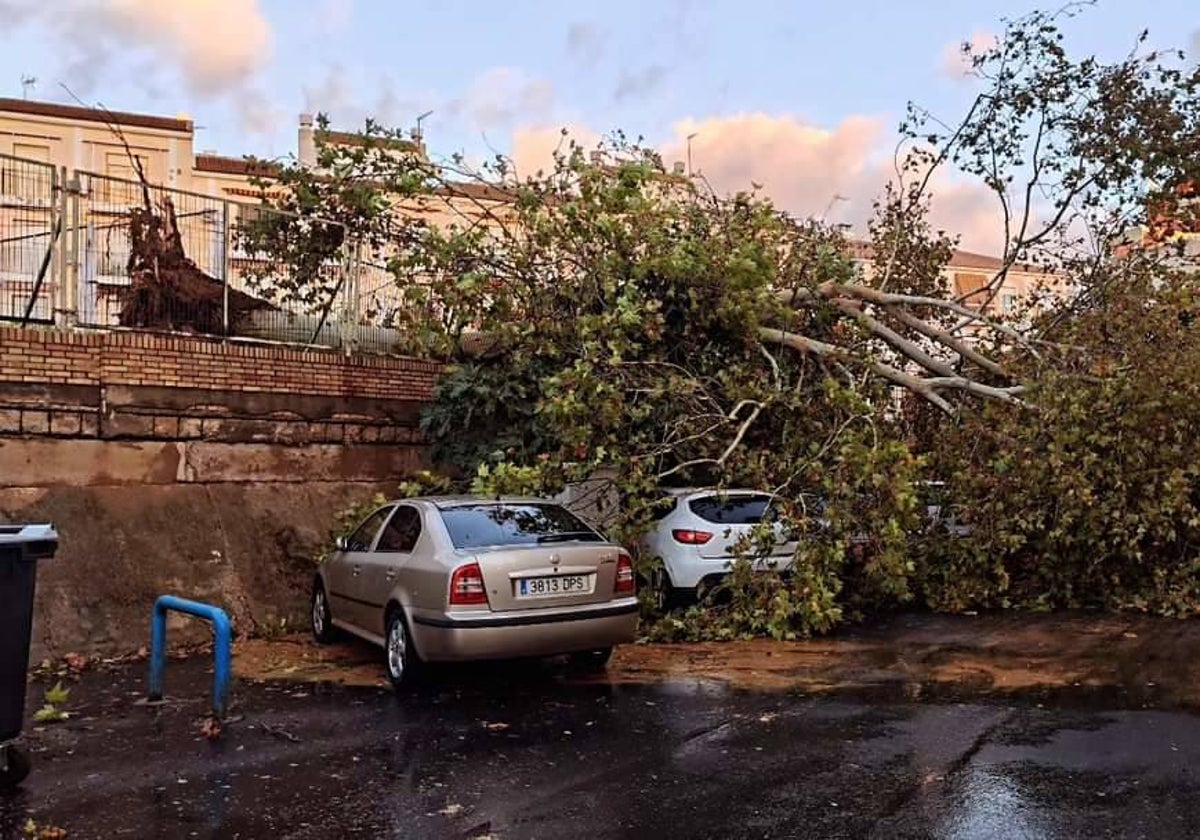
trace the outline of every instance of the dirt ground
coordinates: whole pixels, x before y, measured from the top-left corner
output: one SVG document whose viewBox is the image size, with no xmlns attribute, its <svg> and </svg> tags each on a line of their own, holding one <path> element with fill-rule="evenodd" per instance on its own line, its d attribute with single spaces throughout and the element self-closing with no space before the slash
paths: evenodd
<svg viewBox="0 0 1200 840">
<path fill-rule="evenodd" d="M 967 695 L 1089 689 L 1153 696 L 1158 704 L 1200 709 L 1200 623 L 1135 617 L 1079 614 L 1057 615 L 1004 615 L 975 617 L 923 615 L 903 615 L 807 641 L 783 642 L 764 640 L 693 644 L 635 644 L 618 649 L 607 672 L 591 679 L 610 684 L 646 684 L 685 680 L 712 681 L 740 689 L 821 692 L 885 690 L 913 700 L 931 692 L 954 692 Z M 327 682 L 353 686 L 385 686 L 380 654 L 370 646 L 355 641 L 320 648 L 302 634 L 271 640 L 248 640 L 237 644 L 234 669 L 239 677 L 255 681 Z"/>
</svg>

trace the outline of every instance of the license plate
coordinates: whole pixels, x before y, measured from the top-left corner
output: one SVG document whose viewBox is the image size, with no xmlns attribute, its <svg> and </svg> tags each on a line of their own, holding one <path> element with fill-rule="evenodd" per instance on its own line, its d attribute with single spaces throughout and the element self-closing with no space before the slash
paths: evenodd
<svg viewBox="0 0 1200 840">
<path fill-rule="evenodd" d="M 518 581 L 517 594 L 518 598 L 540 598 L 587 593 L 590 588 L 588 575 L 561 575 L 531 578 L 523 578 Z"/>
</svg>

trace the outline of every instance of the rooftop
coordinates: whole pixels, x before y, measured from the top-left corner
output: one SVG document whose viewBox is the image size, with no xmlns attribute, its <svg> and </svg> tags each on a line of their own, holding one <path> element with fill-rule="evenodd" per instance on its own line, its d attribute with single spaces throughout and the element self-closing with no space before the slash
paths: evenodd
<svg viewBox="0 0 1200 840">
<path fill-rule="evenodd" d="M 960 249 L 953 249 L 947 268 L 954 269 L 989 271 L 998 271 L 1004 267 L 1004 262 L 1001 258 Z M 849 242 L 851 253 L 854 258 L 864 260 L 874 260 L 875 256 L 873 244 L 865 241 L 856 239 Z M 1046 273 L 1046 270 L 1035 265 L 1017 263 L 1010 267 L 1014 270 L 1022 272 Z"/>
<path fill-rule="evenodd" d="M 11 113 L 122 126 L 145 128 L 189 134 L 193 134 L 193 122 L 189 119 L 176 118 L 107 110 L 101 107 L 96 108 L 47 102 L 8 98 L 0 98 L 0 113 Z"/>
<path fill-rule="evenodd" d="M 279 166 L 272 162 L 243 157 L 239 158 L 209 154 L 198 154 L 195 159 L 194 169 L 199 172 L 252 176 L 268 176 L 277 174 L 280 170 Z"/>
<path fill-rule="evenodd" d="M 401 151 L 419 153 L 423 151 L 421 145 L 415 142 L 396 137 L 378 136 L 372 136 L 368 137 L 359 133 L 317 129 L 315 133 L 316 140 L 333 146 L 364 146 L 370 144 L 383 148 Z"/>
</svg>

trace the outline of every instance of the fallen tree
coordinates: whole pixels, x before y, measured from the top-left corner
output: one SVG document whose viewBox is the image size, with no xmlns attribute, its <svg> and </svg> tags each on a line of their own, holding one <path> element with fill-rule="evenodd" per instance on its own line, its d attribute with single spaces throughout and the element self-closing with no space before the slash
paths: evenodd
<svg viewBox="0 0 1200 840">
<path fill-rule="evenodd" d="M 1200 75 L 1155 52 L 1136 52 L 1117 62 L 1070 58 L 1060 44 L 1063 12 L 1011 21 L 995 47 L 968 56 L 982 90 L 962 122 L 946 123 L 915 107 L 905 123 L 896 179 L 881 198 L 868 233 L 872 265 L 864 270 L 842 232 L 785 214 L 756 192 L 722 195 L 702 180 L 669 173 L 653 150 L 616 138 L 590 150 L 565 140 L 547 171 L 518 174 L 503 157 L 476 173 L 456 159 L 435 166 L 415 156 L 323 150 L 321 171 L 290 169 L 280 179 L 294 194 L 283 205 L 301 218 L 333 208 L 340 222 L 370 231 L 367 248 L 392 271 L 405 350 L 453 362 L 422 422 L 440 464 L 469 477 L 476 491 L 554 493 L 569 483 L 603 475 L 616 505 L 613 531 L 633 544 L 652 517 L 656 495 L 666 484 L 748 486 L 769 491 L 786 525 L 804 534 L 791 583 L 764 585 L 739 566 L 732 604 L 685 632 L 799 634 L 827 628 L 849 613 L 921 599 L 939 605 L 961 569 L 921 549 L 920 485 L 931 457 L 944 473 L 956 477 L 955 459 L 981 476 L 992 467 L 971 435 L 943 435 L 998 416 L 1039 429 L 1056 404 L 1043 389 L 1065 369 L 1100 361 L 1095 345 L 1075 345 L 1070 320 L 1105 303 L 1105 290 L 1135 271 L 1140 289 L 1154 289 L 1154 261 L 1114 264 L 1114 247 L 1150 214 L 1187 209 L 1174 186 L 1200 175 Z M 955 241 L 928 223 L 930 192 L 942 168 L 976 176 L 995 196 L 1005 247 L 981 302 L 955 298 L 944 275 Z M 1043 268 L 1063 295 L 1001 319 L 984 306 L 1015 268 Z M 1034 465 L 1043 453 L 1029 449 L 1017 456 Z M 425 223 L 432 204 L 443 224 Z"/>
<path fill-rule="evenodd" d="M 126 267 L 130 282 L 120 290 L 118 322 L 121 326 L 145 329 L 192 331 L 213 335 L 235 333 L 237 327 L 250 312 L 277 309 L 272 304 L 228 287 L 229 278 L 219 279 L 206 274 L 186 253 L 175 207 L 169 191 L 151 184 L 145 172 L 141 157 L 135 154 L 119 124 L 110 118 L 106 124 L 114 138 L 121 144 L 136 178 L 140 204 L 127 210 L 130 249 Z M 103 106 L 97 106 L 102 113 L 110 114 Z"/>
<path fill-rule="evenodd" d="M 205 273 L 186 255 L 173 202 L 168 195 L 155 205 L 147 188 L 143 192 L 145 204 L 129 211 L 130 255 L 127 266 L 130 284 L 121 290 L 119 321 L 121 326 L 148 329 L 191 331 L 220 336 L 236 328 L 250 312 L 276 309 L 273 305 L 232 288 L 226 289 L 226 283 Z"/>
</svg>

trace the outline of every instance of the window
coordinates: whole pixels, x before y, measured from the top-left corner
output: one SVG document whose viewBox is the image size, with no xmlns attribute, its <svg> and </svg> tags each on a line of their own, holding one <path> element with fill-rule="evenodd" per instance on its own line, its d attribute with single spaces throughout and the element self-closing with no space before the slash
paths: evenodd
<svg viewBox="0 0 1200 840">
<path fill-rule="evenodd" d="M 560 505 L 524 504 L 504 505 L 503 504 L 454 507 L 442 510 L 441 515 L 454 545 L 458 549 L 504 546 L 535 545 L 544 543 L 574 541 L 600 542 L 604 538 Z"/>
<path fill-rule="evenodd" d="M 383 530 L 375 550 L 379 552 L 386 552 L 409 553 L 414 549 L 422 530 L 420 513 L 413 507 L 406 505 L 399 507 Z"/>
<path fill-rule="evenodd" d="M 668 496 L 654 502 L 651 512 L 653 520 L 660 521 L 672 513 L 678 506 L 678 499 L 672 496 Z"/>
<path fill-rule="evenodd" d="M 766 514 L 771 500 L 769 496 L 757 494 L 729 494 L 708 496 L 694 499 L 689 502 L 689 508 L 695 514 L 710 523 L 726 525 L 752 525 L 760 523 Z"/>
<path fill-rule="evenodd" d="M 111 177 L 134 181 L 138 180 L 137 171 L 128 153 L 122 152 L 107 152 L 105 158 L 105 174 Z M 135 154 L 134 157 L 148 178 L 150 174 L 148 159 L 143 155 Z"/>
<path fill-rule="evenodd" d="M 393 508 L 385 507 L 375 512 L 357 528 L 347 541 L 347 551 L 369 551 L 376 535 Z"/>
<path fill-rule="evenodd" d="M 1004 293 L 1001 297 L 1001 307 L 1004 312 L 1011 312 L 1016 308 L 1017 296 L 1015 293 Z"/>
<path fill-rule="evenodd" d="M 988 278 L 985 274 L 956 272 L 954 278 L 955 296 L 963 300 L 966 305 L 976 307 L 982 306 L 987 298 L 987 289 Z"/>
<path fill-rule="evenodd" d="M 13 155 L 18 158 L 46 163 L 50 163 L 50 147 L 47 145 L 39 145 L 16 142 L 13 146 Z"/>
</svg>

